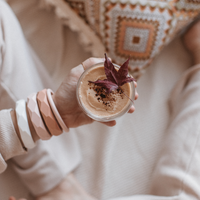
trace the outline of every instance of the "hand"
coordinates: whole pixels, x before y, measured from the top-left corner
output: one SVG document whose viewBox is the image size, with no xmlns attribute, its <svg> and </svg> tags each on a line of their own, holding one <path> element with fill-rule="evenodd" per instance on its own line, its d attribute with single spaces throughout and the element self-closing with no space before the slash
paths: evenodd
<svg viewBox="0 0 200 200">
<path fill-rule="evenodd" d="M 37 200 L 97 200 L 97 199 L 88 194 L 82 187 L 73 175 L 74 174 L 70 174 L 66 176 L 66 177 L 63 181 L 50 191 L 45 194 L 40 196 L 35 199 Z"/>
<path fill-rule="evenodd" d="M 16 198 L 12 196 L 11 197 L 10 195 L 9 200 L 16 200 Z M 18 200 L 25 200 L 27 199 L 21 198 Z"/>
<path fill-rule="evenodd" d="M 89 124 L 93 122 L 94 120 L 87 116 L 82 110 L 78 104 L 76 97 L 76 88 L 78 80 L 81 75 L 84 71 L 83 64 L 85 68 L 87 68 L 97 63 L 102 62 L 105 60 L 101 58 L 90 58 L 83 62 L 83 63 L 72 69 L 60 86 L 53 96 L 53 99 L 58 110 L 63 120 L 69 128 L 74 128 L 85 124 Z M 103 123 L 109 126 L 114 126 L 117 122 L 114 120 L 109 122 L 105 122 Z M 129 111 L 129 113 L 133 113 L 135 109 L 134 106 L 132 106 Z M 136 91 L 135 96 L 135 101 L 138 97 L 138 94 Z M 137 87 L 137 83 L 135 82 L 134 81 L 135 87 Z"/>
</svg>

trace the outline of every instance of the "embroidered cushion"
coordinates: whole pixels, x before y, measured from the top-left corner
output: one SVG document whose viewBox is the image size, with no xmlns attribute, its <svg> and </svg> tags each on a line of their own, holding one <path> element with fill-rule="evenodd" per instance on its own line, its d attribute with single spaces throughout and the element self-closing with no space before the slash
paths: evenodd
<svg viewBox="0 0 200 200">
<path fill-rule="evenodd" d="M 198 15 L 200 11 L 200 0 L 125 0 L 62 0 L 71 7 L 76 14 L 81 17 L 84 21 L 95 33 L 99 37 L 105 48 L 105 50 L 115 63 L 121 65 L 130 56 L 130 70 L 137 78 L 141 75 L 146 67 L 150 64 L 155 56 L 167 43 L 171 41 L 178 32 Z"/>
</svg>

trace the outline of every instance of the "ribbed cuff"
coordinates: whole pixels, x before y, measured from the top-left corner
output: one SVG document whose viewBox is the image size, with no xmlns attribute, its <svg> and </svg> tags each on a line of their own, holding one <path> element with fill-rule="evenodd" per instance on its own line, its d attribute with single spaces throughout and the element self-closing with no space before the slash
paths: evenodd
<svg viewBox="0 0 200 200">
<path fill-rule="evenodd" d="M 4 172 L 6 170 L 7 166 L 7 165 L 1 154 L 0 155 L 0 174 Z"/>
<path fill-rule="evenodd" d="M 17 135 L 12 121 L 10 113 L 11 109 L 7 110 L 1 110 L 0 113 L 0 152 L 4 160 L 7 160 L 12 157 L 22 154 L 26 152 L 23 148 Z"/>
</svg>

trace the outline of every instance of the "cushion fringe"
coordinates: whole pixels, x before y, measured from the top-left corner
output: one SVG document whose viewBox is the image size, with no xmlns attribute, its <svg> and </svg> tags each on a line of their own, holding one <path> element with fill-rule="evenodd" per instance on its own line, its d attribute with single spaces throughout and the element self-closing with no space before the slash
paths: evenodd
<svg viewBox="0 0 200 200">
<path fill-rule="evenodd" d="M 62 19 L 63 24 L 68 26 L 71 30 L 78 33 L 78 38 L 80 43 L 83 47 L 85 51 L 89 52 L 95 57 L 103 57 L 105 52 L 105 50 L 104 46 L 99 38 L 89 26 L 71 9 L 69 5 L 62 0 L 39 0 L 40 9 L 41 8 L 51 11 L 49 10 L 54 10 L 54 11 L 58 18 Z"/>
</svg>

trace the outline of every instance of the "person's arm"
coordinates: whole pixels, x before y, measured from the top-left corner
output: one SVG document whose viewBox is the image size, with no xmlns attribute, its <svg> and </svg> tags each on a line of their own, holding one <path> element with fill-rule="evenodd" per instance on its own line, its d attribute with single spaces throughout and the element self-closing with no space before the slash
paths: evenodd
<svg viewBox="0 0 200 200">
<path fill-rule="evenodd" d="M 15 103 L 20 99 L 26 99 L 31 93 L 36 92 L 45 88 L 50 88 L 55 91 L 55 86 L 45 67 L 36 54 L 30 47 L 25 38 L 19 22 L 7 3 L 4 1 L 0 1 L 0 110 L 4 109 L 15 108 Z M 76 135 L 69 132 L 68 134 L 64 136 L 66 140 L 65 145 L 59 146 L 59 149 L 56 156 L 52 150 L 51 145 L 56 143 L 59 139 L 53 139 L 48 144 L 38 140 L 36 147 L 34 149 L 30 149 L 27 153 L 20 156 L 17 156 L 12 159 L 12 164 L 13 168 L 17 173 L 22 181 L 30 192 L 35 196 L 46 192 L 50 190 L 61 182 L 63 178 L 75 168 L 81 162 L 81 156 Z M 1 163 L 3 163 L 1 171 L 5 170 L 6 166 L 5 160 L 8 158 L 2 156 L 3 152 L 0 156 Z M 12 134 L 18 138 L 14 129 L 14 131 L 10 132 L 6 131 L 5 134 L 9 139 L 13 139 Z M 12 148 L 20 147 L 23 153 L 25 152 L 19 140 L 16 138 L 17 144 L 11 146 Z M 71 153 L 65 153 L 62 158 L 61 154 L 64 150 Z M 7 142 L 3 143 L 8 145 L 4 149 L 10 150 Z M 4 193 L 3 189 L 1 189 L 0 193 Z M 15 155 L 11 153 L 11 157 Z M 15 153 L 16 151 L 11 151 Z"/>
<path fill-rule="evenodd" d="M 66 124 L 67 124 L 69 128 L 77 127 L 81 125 L 92 122 L 94 121 L 82 112 L 81 111 L 76 100 L 76 96 L 74 95 L 74 99 L 71 99 L 71 96 L 68 94 L 75 94 L 76 90 L 76 84 L 80 76 L 83 71 L 83 66 L 80 65 L 72 69 L 71 73 L 68 75 L 59 88 L 53 96 L 54 103 L 56 101 L 56 106 L 58 110 L 63 110 L 63 113 L 60 112 L 61 116 Z M 6 160 L 12 157 L 20 154 L 19 149 L 23 149 L 24 152 L 27 146 L 23 141 L 19 128 L 18 119 L 16 114 L 17 110 L 6 110 L 4 111 L 0 111 L 4 119 L 5 111 L 8 116 L 10 120 L 9 121 L 10 125 L 12 128 L 12 132 L 7 132 L 4 130 L 0 131 L 0 137 L 2 137 L 2 142 L 3 146 L 0 150 L 2 152 L 6 153 L 11 146 L 17 150 L 12 152 L 6 157 L 4 156 L 5 160 Z M 65 189 L 69 189 L 62 195 L 78 195 L 82 198 L 89 199 L 93 200 L 94 198 L 87 194 L 80 184 L 78 183 L 73 175 L 69 175 L 60 183 L 59 183 L 57 187 L 65 187 Z M 26 125 L 29 125 L 30 130 L 34 141 L 38 140 L 39 138 L 34 128 L 28 111 L 27 113 L 28 121 Z M 91 58 L 84 62 L 84 65 L 87 68 L 96 63 L 101 61 L 103 59 Z M 13 141 L 13 136 L 15 136 L 14 139 L 19 143 L 12 145 L 4 139 L 7 138 L 9 142 L 10 140 Z M 115 121 L 105 122 L 106 125 L 111 126 L 115 125 Z M 52 195 L 53 192 L 57 193 L 56 188 L 48 192 L 50 193 L 44 195 Z M 134 112 L 134 107 L 132 106 L 129 112 Z M 0 121 L 0 127 L 2 126 L 1 119 Z M 82 118 L 80 119 L 79 115 L 82 115 Z M 28 106 L 29 102 L 25 105 Z M 135 82 L 135 88 L 137 85 Z M 68 84 L 71 87 L 67 87 Z M 42 194 L 41 198 L 44 196 Z M 137 92 L 136 97 L 137 99 Z M 70 80 L 73 79 L 73 81 Z M 70 115 L 70 117 L 67 116 Z M 7 137 L 4 136 L 7 135 Z M 70 185 L 70 187 L 67 186 Z M 72 109 L 72 114 L 71 112 Z"/>
<path fill-rule="evenodd" d="M 20 99 L 26 99 L 31 93 L 36 92 L 44 88 L 51 88 L 55 90 L 55 87 L 52 80 L 49 76 L 43 65 L 43 64 L 35 53 L 30 47 L 25 38 L 19 23 L 16 17 L 6 2 L 0 0 L 0 98 L 0 110 L 15 107 L 15 103 Z M 13 167 L 31 193 L 36 196 L 43 194 L 48 191 L 57 186 L 62 180 L 69 173 L 80 163 L 81 157 L 78 142 L 76 138 L 76 134 L 70 132 L 61 138 L 65 138 L 65 143 L 60 144 L 54 140 L 59 141 L 63 139 L 54 138 L 48 143 L 43 143 L 42 141 L 38 141 L 36 148 L 29 150 L 27 154 L 15 157 L 12 159 Z M 9 112 L 9 125 L 13 127 L 11 132 L 5 131 L 2 137 L 6 135 L 9 139 L 13 139 L 12 134 L 16 138 L 15 143 L 16 144 L 11 147 L 20 148 L 22 152 L 25 152 L 18 136 L 19 134 L 16 127 L 15 113 L 11 111 L 15 128 L 14 128 Z M 6 165 L 5 160 L 16 155 L 19 150 L 13 152 L 7 157 L 0 155 L 0 159 L 3 164 L 2 171 L 5 170 Z M 0 146 L 5 150 L 0 150 L 0 153 L 6 150 L 7 151 L 10 145 L 6 141 L 0 140 L 6 146 Z M 84 122 L 82 121 L 79 123 L 84 124 L 92 120 L 85 116 Z M 69 127 L 78 126 L 81 124 L 71 124 L 70 122 Z M 54 98 L 56 106 L 61 104 Z M 53 150 L 56 145 L 58 146 L 56 153 Z M 59 93 L 55 93 L 59 98 L 61 97 Z M 62 152 L 68 152 L 67 155 Z"/>
<path fill-rule="evenodd" d="M 128 197 L 122 197 L 110 199 L 108 200 L 189 200 L 200 199 L 200 158 L 200 65 L 196 65 L 187 71 L 182 77 L 175 87 L 171 95 L 170 104 L 172 119 L 165 136 L 165 141 L 155 170 L 152 175 L 151 188 L 148 195 L 136 195 Z"/>
</svg>

